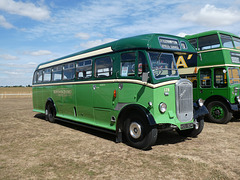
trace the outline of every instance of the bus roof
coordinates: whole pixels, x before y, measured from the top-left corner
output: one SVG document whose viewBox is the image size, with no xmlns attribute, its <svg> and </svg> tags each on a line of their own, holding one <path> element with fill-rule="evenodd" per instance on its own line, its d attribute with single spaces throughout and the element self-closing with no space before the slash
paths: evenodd
<svg viewBox="0 0 240 180">
<path fill-rule="evenodd" d="M 238 37 L 238 36 L 232 33 L 224 31 L 218 30 L 210 30 L 212 31 L 208 31 L 195 34 L 191 35 L 186 35 L 185 37 L 186 39 L 190 39 L 206 36 L 216 34 L 224 34 L 232 36 Z"/>
<path fill-rule="evenodd" d="M 50 67 L 54 65 L 60 64 L 77 60 L 94 57 L 94 56 L 101 55 L 114 52 L 119 51 L 134 49 L 162 49 L 166 50 L 173 51 L 173 49 L 166 49 L 161 47 L 159 41 L 159 37 L 172 39 L 176 40 L 180 43 L 181 42 L 185 42 L 188 48 L 184 49 L 183 49 L 180 44 L 181 49 L 178 50 L 174 49 L 174 51 L 195 52 L 196 52 L 192 45 L 184 38 L 176 36 L 164 34 L 158 34 L 154 33 L 152 34 L 148 34 L 140 35 L 132 37 L 125 38 L 112 42 L 98 46 L 85 50 L 66 56 L 40 64 L 36 69 L 41 69 L 46 67 Z"/>
</svg>

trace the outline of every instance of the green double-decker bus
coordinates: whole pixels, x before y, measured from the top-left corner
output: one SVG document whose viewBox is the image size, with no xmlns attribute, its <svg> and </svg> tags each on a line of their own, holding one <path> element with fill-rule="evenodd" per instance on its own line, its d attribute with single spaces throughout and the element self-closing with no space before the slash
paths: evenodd
<svg viewBox="0 0 240 180">
<path fill-rule="evenodd" d="M 180 55 L 188 56 L 192 58 L 197 58 L 195 49 L 189 43 L 186 39 L 174 36 L 161 34 L 148 34 L 122 39 L 51 61 L 40 64 L 35 70 L 33 80 L 33 107 L 36 112 L 44 113 L 48 121 L 62 120 L 114 133 L 118 142 L 124 141 L 131 146 L 141 149 L 149 149 L 156 141 L 159 129 L 176 129 L 181 135 L 190 136 L 197 136 L 202 130 L 204 124 L 202 116 L 207 112 L 201 101 L 193 104 L 192 84 L 188 79 L 180 79 L 175 60 Z"/>
<path fill-rule="evenodd" d="M 231 120 L 233 115 L 236 118 L 240 118 L 240 69 L 239 71 L 240 63 L 240 38 L 234 34 L 222 31 L 217 31 L 215 30 L 192 35 L 185 36 L 189 41 L 196 49 L 198 53 L 197 63 L 188 64 L 188 59 L 185 63 L 180 63 L 179 70 L 181 76 L 187 78 L 192 81 L 193 85 L 193 91 L 194 99 L 202 98 L 205 102 L 204 103 L 208 109 L 210 113 L 205 117 L 210 121 L 218 123 L 227 123 Z"/>
</svg>

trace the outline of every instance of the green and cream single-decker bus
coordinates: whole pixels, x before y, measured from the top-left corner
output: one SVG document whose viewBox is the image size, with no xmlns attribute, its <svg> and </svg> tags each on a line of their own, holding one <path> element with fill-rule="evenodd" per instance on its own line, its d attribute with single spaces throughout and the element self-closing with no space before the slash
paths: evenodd
<svg viewBox="0 0 240 180">
<path fill-rule="evenodd" d="M 193 103 L 192 83 L 186 79 L 180 79 L 176 63 L 176 58 L 182 55 L 192 58 L 197 58 L 195 49 L 189 43 L 186 39 L 174 36 L 161 34 L 147 34 L 123 39 L 96 47 L 54 60 L 40 64 L 35 70 L 33 80 L 33 107 L 36 112 L 44 113 L 48 121 L 62 120 L 114 133 L 116 137 L 117 142 L 122 142 L 122 140 L 131 146 L 142 149 L 148 149 L 155 143 L 158 133 L 158 129 L 176 129 L 181 135 L 190 136 L 197 136 L 202 130 L 204 122 L 202 116 L 206 113 L 200 99 L 198 103 Z"/>
</svg>

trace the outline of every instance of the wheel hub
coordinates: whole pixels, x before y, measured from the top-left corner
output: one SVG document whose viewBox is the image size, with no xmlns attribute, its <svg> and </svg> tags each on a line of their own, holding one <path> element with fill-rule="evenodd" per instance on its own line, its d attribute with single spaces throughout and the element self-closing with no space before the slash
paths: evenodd
<svg viewBox="0 0 240 180">
<path fill-rule="evenodd" d="M 214 118 L 219 119 L 223 118 L 224 116 L 224 112 L 223 108 L 219 106 L 216 106 L 212 108 L 211 114 L 212 114 Z"/>
<path fill-rule="evenodd" d="M 141 125 L 135 122 L 132 122 L 130 125 L 129 130 L 131 137 L 134 137 L 132 138 L 136 139 L 140 137 L 142 132 Z"/>
</svg>

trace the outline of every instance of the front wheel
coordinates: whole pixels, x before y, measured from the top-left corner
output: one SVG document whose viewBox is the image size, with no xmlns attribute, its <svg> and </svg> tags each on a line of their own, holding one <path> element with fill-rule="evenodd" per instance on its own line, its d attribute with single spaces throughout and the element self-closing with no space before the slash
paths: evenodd
<svg viewBox="0 0 240 180">
<path fill-rule="evenodd" d="M 180 130 L 176 131 L 180 134 L 179 135 L 186 137 L 197 137 L 202 131 L 204 127 L 204 120 L 203 118 L 199 118 L 198 120 L 197 118 L 197 121 L 193 129 L 184 130 Z"/>
<path fill-rule="evenodd" d="M 210 102 L 207 106 L 207 110 L 208 108 L 209 113 L 206 117 L 212 122 L 217 123 L 224 124 L 228 123 L 231 119 L 232 118 L 232 114 L 229 110 L 228 108 L 223 102 L 219 101 L 214 101 Z"/>
<path fill-rule="evenodd" d="M 146 150 L 150 148 L 151 148 L 152 145 L 154 145 L 157 139 L 158 132 L 156 128 L 151 128 L 147 121 L 147 120 L 140 115 L 136 113 L 132 114 L 130 114 L 128 118 L 126 120 L 124 124 L 124 134 L 128 145 L 129 145 L 136 148 Z"/>
</svg>

